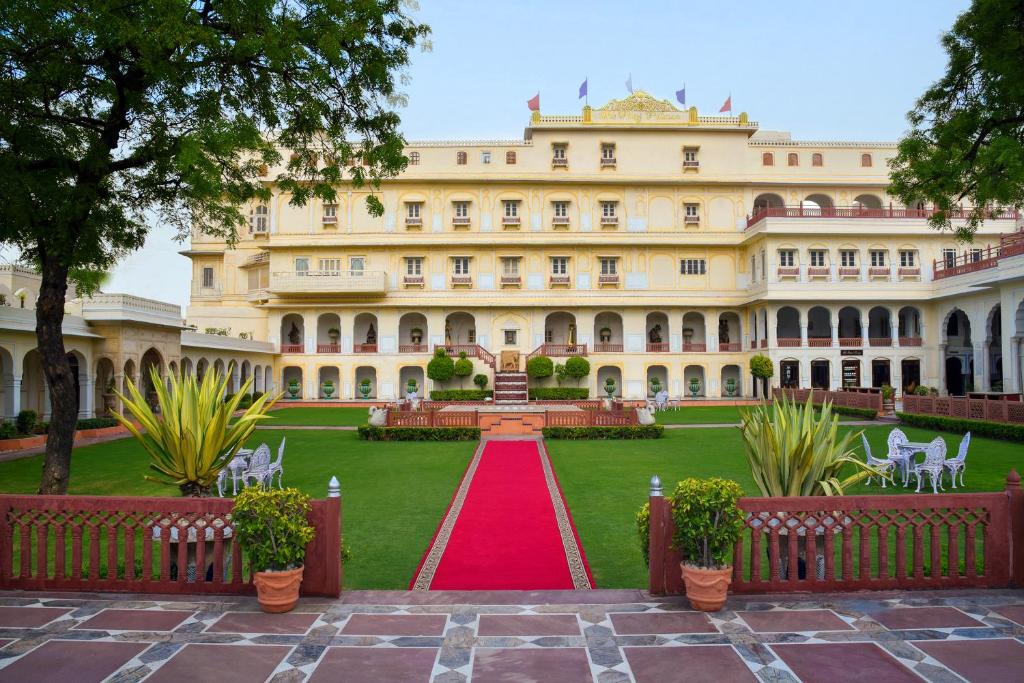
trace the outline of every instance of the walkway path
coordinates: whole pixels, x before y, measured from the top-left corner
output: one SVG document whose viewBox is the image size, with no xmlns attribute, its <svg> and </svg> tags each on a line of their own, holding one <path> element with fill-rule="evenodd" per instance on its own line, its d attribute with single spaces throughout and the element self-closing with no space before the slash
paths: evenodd
<svg viewBox="0 0 1024 683">
<path fill-rule="evenodd" d="M 589 588 L 593 585 L 584 555 L 542 441 L 485 439 L 478 447 L 448 510 L 411 584 L 416 590 L 482 590 L 503 589 L 526 590 Z"/>
<path fill-rule="evenodd" d="M 689 610 L 682 598 L 653 598 L 637 590 L 537 592 L 352 592 L 337 601 L 303 599 L 295 612 L 283 615 L 261 614 L 254 598 L 0 593 L 0 681 L 98 683 L 109 676 L 116 683 L 200 680 L 294 683 L 342 680 L 348 683 L 484 683 L 525 680 L 541 683 L 775 682 L 952 683 L 964 680 L 989 683 L 1024 679 L 1024 591 L 964 591 L 732 597 L 724 610 L 708 615 Z"/>
</svg>

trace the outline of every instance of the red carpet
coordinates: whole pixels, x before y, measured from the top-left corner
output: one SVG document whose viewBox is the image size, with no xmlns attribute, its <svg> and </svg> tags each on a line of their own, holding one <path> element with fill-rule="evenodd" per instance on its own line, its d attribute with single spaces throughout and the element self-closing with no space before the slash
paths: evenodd
<svg viewBox="0 0 1024 683">
<path fill-rule="evenodd" d="M 593 587 L 593 580 L 546 454 L 535 441 L 489 441 L 474 457 L 445 517 L 412 582 L 411 588 L 439 590 L 502 590 L 583 589 Z"/>
</svg>

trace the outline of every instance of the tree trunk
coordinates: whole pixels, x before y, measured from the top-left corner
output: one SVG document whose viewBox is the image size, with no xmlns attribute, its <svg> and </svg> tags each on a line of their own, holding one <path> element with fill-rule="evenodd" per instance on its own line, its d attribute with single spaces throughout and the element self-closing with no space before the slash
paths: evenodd
<svg viewBox="0 0 1024 683">
<path fill-rule="evenodd" d="M 69 484 L 71 457 L 77 416 L 78 398 L 75 393 L 74 377 L 66 354 L 62 331 L 67 284 L 68 268 L 53 258 L 42 255 L 42 278 L 40 292 L 36 305 L 36 326 L 37 342 L 45 378 L 48 385 L 51 410 L 41 484 L 39 488 L 39 494 L 66 494 Z"/>
</svg>

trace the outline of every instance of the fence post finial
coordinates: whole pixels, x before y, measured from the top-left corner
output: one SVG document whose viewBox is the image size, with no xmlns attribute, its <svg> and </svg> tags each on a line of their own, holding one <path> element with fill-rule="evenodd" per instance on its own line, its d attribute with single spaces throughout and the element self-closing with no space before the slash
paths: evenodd
<svg viewBox="0 0 1024 683">
<path fill-rule="evenodd" d="M 341 494 L 340 483 L 336 476 L 332 476 L 329 482 L 328 487 L 328 492 L 327 496 L 330 498 L 338 498 Z"/>
<path fill-rule="evenodd" d="M 663 494 L 662 489 L 662 484 L 659 475 L 653 475 L 650 481 L 650 491 L 649 495 L 652 497 L 662 497 Z"/>
</svg>

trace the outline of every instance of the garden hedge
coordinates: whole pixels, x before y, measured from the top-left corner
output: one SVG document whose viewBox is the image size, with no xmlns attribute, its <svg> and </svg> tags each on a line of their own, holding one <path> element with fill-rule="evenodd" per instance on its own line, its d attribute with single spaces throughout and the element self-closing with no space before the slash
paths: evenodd
<svg viewBox="0 0 1024 683">
<path fill-rule="evenodd" d="M 548 439 L 573 440 L 622 440 L 657 439 L 663 436 L 664 426 L 656 425 L 615 426 L 609 427 L 547 427 L 542 430 L 543 436 Z"/>
<path fill-rule="evenodd" d="M 358 427 L 359 439 L 371 441 L 474 441 L 480 439 L 481 431 L 479 427 L 378 427 L 365 424 Z"/>
<path fill-rule="evenodd" d="M 1002 440 L 1024 443 L 1024 425 L 977 420 L 954 418 L 942 416 L 914 414 L 900 412 L 896 414 L 904 424 L 921 428 L 959 433 L 971 432 L 973 436 L 980 436 Z"/>
<path fill-rule="evenodd" d="M 586 388 L 575 388 L 554 387 L 550 388 L 532 388 L 528 389 L 528 398 L 531 400 L 583 400 L 589 398 L 589 390 Z"/>
<path fill-rule="evenodd" d="M 106 428 L 118 426 L 119 423 L 113 417 L 102 417 L 98 418 L 91 418 L 78 420 L 76 426 L 76 430 L 95 429 Z"/>
<path fill-rule="evenodd" d="M 452 389 L 450 390 L 434 390 L 430 392 L 430 399 L 434 401 L 480 401 L 493 397 L 493 390 L 469 389 Z"/>
<path fill-rule="evenodd" d="M 832 412 L 836 414 L 857 417 L 869 420 L 873 420 L 877 418 L 879 413 L 872 409 L 841 406 L 837 406 L 833 402 L 832 407 Z"/>
</svg>

